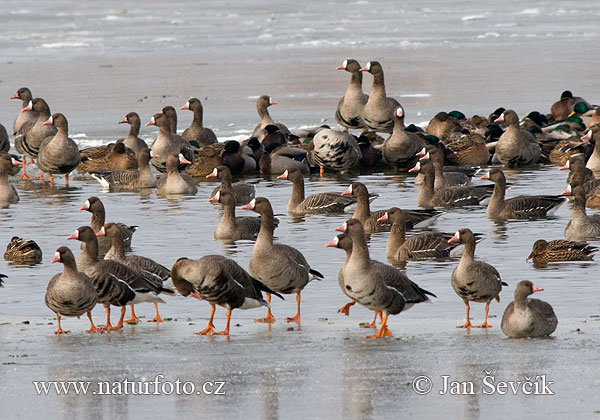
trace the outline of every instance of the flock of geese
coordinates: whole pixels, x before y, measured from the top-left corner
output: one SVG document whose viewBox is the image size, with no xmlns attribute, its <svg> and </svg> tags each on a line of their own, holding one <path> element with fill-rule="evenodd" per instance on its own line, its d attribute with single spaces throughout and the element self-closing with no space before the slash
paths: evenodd
<svg viewBox="0 0 600 420">
<path fill-rule="evenodd" d="M 598 249 L 584 241 L 600 240 L 600 215 L 587 216 L 586 207 L 600 208 L 600 110 L 566 90 L 547 115 L 533 111 L 521 120 L 513 110 L 499 108 L 487 117 L 476 115 L 468 118 L 459 111 L 439 112 L 424 129 L 404 123 L 405 111 L 398 101 L 386 95 L 382 65 L 372 60 L 364 67 L 351 58 L 336 68 L 351 73 L 350 83 L 334 114 L 342 130 L 325 126 L 294 133 L 271 117 L 267 109 L 278 102 L 266 95 L 256 100 L 260 121 L 249 140 L 218 143 L 215 134 L 203 125 L 203 106 L 195 97 L 179 108 L 194 112 L 193 122 L 181 135 L 177 134 L 177 112 L 169 105 L 146 122 L 160 130 L 150 147 L 139 136 L 141 122 L 137 113 L 130 112 L 119 122 L 131 125 L 128 137 L 108 145 L 81 150 L 69 136 L 67 118 L 59 113 L 52 114 L 45 99 L 33 97 L 29 89 L 21 88 L 12 96 L 23 104 L 13 126 L 15 155 L 9 155 L 8 135 L 0 129 L 0 202 L 4 207 L 19 202 L 18 194 L 9 182 L 8 175 L 30 178 L 26 170 L 28 160 L 49 176 L 51 186 L 56 175 L 65 175 L 67 186 L 72 170 L 91 174 L 105 189 L 122 192 L 156 187 L 158 195 L 196 194 L 198 177 L 215 178 L 221 182 L 208 200 L 223 207 L 223 214 L 213 236 L 220 241 L 255 240 L 248 271 L 231 259 L 213 254 L 196 260 L 181 258 L 169 269 L 151 259 L 128 253 L 136 227 L 106 222 L 104 204 L 96 197 L 90 197 L 80 209 L 92 213 L 90 226 L 82 226 L 66 239 L 80 241 L 82 250 L 77 259 L 66 245 L 57 249 L 52 262 L 62 262 L 64 269 L 49 281 L 45 304 L 57 315 L 58 333 L 68 333 L 61 326 L 61 316 L 89 316 L 90 331 L 122 329 L 127 306 L 131 306 L 131 321 L 137 321 L 133 305 L 152 301 L 156 307 L 155 322 L 162 322 L 158 307 L 163 295 L 180 295 L 207 301 L 212 306 L 208 326 L 198 334 L 229 334 L 232 310 L 267 307 L 267 314 L 255 322 L 275 323 L 271 307 L 271 296 L 296 295 L 297 313 L 285 321 L 301 323 L 301 292 L 311 280 L 324 278 L 295 247 L 273 242 L 278 222 L 269 199 L 255 196 L 255 186 L 232 178 L 250 174 L 275 174 L 293 184 L 287 211 L 292 214 L 354 213 L 351 218 L 335 229 L 341 233 L 325 246 L 342 249 L 347 256 L 338 276 L 340 290 L 351 300 L 338 311 L 348 316 L 351 306 L 357 303 L 375 312 L 375 318 L 369 327 L 375 328 L 379 316 L 380 328 L 371 338 L 391 336 L 386 319 L 437 296 L 410 280 L 402 270 L 370 258 L 368 234 L 390 231 L 386 249 L 387 260 L 395 263 L 463 254 L 451 275 L 451 285 L 466 306 L 466 321 L 460 328 L 475 327 L 470 321 L 470 302 L 485 302 L 485 320 L 476 327 L 487 328 L 490 303 L 498 299 L 505 284 L 496 268 L 474 257 L 480 235 L 465 227 L 452 234 L 428 230 L 408 237 L 405 232 L 431 225 L 443 213 L 459 207 L 486 205 L 489 219 L 537 219 L 552 215 L 569 197 L 573 200 L 572 217 L 565 230 L 566 239 L 536 241 L 529 257 L 536 265 L 557 261 L 591 260 Z M 352 172 L 386 170 L 416 173 L 415 183 L 419 188 L 415 209 L 370 210 L 370 202 L 376 197 L 361 182 L 353 182 L 343 193 L 331 192 L 305 195 L 304 176 L 311 172 Z M 544 289 L 524 280 L 515 288 L 514 301 L 505 309 L 500 328 L 509 337 L 534 337 L 550 335 L 557 328 L 557 319 L 550 304 L 528 296 Z M 537 164 L 553 164 L 570 171 L 568 188 L 560 195 L 528 195 L 506 198 L 507 182 L 502 168 Z M 216 304 L 227 309 L 226 329 L 216 333 L 213 323 Z M 106 307 L 106 325 L 100 328 L 94 325 L 90 311 L 99 303 Z M 481 166 L 493 164 L 481 178 L 491 184 L 471 185 L 471 179 Z M 371 73 L 373 81 L 369 96 L 363 93 L 362 74 Z M 118 324 L 111 325 L 110 308 L 121 308 Z M 259 217 L 235 216 L 238 207 L 257 213 Z M 19 238 L 14 238 L 13 253 L 19 255 Z M 162 173 L 158 180 L 152 168 Z"/>
</svg>

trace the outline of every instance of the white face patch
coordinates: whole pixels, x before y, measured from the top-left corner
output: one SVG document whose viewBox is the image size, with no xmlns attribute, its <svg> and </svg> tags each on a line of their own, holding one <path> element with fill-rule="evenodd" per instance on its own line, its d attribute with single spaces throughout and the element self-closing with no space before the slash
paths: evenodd
<svg viewBox="0 0 600 420">
<path fill-rule="evenodd" d="M 252 199 L 252 201 L 248 204 L 250 204 L 250 208 L 253 209 L 255 208 L 256 200 L 257 199 Z"/>
<path fill-rule="evenodd" d="M 425 160 L 431 159 L 430 158 L 430 154 L 428 151 L 424 156 Z"/>
<path fill-rule="evenodd" d="M 371 62 L 369 61 L 366 66 L 367 70 L 370 71 L 371 67 Z"/>
<path fill-rule="evenodd" d="M 75 239 L 79 239 L 79 232 L 77 229 L 73 234 L 73 235 Z"/>
<path fill-rule="evenodd" d="M 154 116 L 153 116 L 150 121 L 152 124 L 155 124 L 155 120 Z"/>
<path fill-rule="evenodd" d="M 336 236 L 333 240 L 333 244 L 337 246 L 339 242 L 339 238 Z"/>
<path fill-rule="evenodd" d="M 178 157 L 180 162 L 185 159 L 183 155 L 181 154 L 183 153 L 179 153 Z"/>
<path fill-rule="evenodd" d="M 211 173 L 215 176 L 219 175 L 218 174 L 218 172 L 217 168 L 214 168 L 213 172 Z"/>
<path fill-rule="evenodd" d="M 347 230 L 347 222 L 344 222 L 345 223 L 342 225 L 345 233 Z"/>
<path fill-rule="evenodd" d="M 460 239 L 460 232 L 458 231 L 456 231 L 455 236 L 459 241 Z"/>
<path fill-rule="evenodd" d="M 416 170 L 419 171 L 421 167 L 421 166 L 420 162 L 416 162 L 418 163 L 415 165 Z"/>
<path fill-rule="evenodd" d="M 188 108 L 190 107 L 190 103 L 188 100 L 184 106 Z"/>
<path fill-rule="evenodd" d="M 348 188 L 348 192 L 351 193 L 353 192 L 353 189 L 351 184 Z"/>
<path fill-rule="evenodd" d="M 399 117 L 403 117 L 404 115 L 404 113 L 403 108 L 399 107 L 396 111 L 396 115 Z"/>
<path fill-rule="evenodd" d="M 60 254 L 57 250 L 55 253 L 55 258 L 57 261 L 61 261 Z"/>
<path fill-rule="evenodd" d="M 286 179 L 288 176 L 288 171 L 287 168 L 283 174 L 283 175 Z"/>
<path fill-rule="evenodd" d="M 50 124 L 53 124 L 53 116 L 50 116 L 50 118 L 48 120 Z"/>
<path fill-rule="evenodd" d="M 217 191 L 216 195 L 214 196 L 216 200 L 219 200 L 220 198 L 220 191 Z"/>
<path fill-rule="evenodd" d="M 345 70 L 346 69 L 348 64 L 348 60 L 344 60 L 343 64 L 342 62 L 342 66 Z"/>
</svg>

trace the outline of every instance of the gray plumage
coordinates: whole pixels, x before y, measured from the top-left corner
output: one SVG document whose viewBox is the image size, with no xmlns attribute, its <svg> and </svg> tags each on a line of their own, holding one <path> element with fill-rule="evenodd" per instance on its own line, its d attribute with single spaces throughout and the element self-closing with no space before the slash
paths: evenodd
<svg viewBox="0 0 600 420">
<path fill-rule="evenodd" d="M 361 117 L 362 110 L 368 101 L 369 96 L 363 93 L 362 86 L 363 75 L 360 70 L 361 68 L 360 64 L 354 59 L 346 59 L 342 65 L 337 67 L 338 70 L 344 70 L 351 73 L 351 79 L 344 96 L 340 100 L 336 108 L 335 119 L 340 125 L 346 129 L 362 129 L 366 127 Z"/>
<path fill-rule="evenodd" d="M 138 156 L 139 152 L 148 147 L 147 143 L 143 139 L 139 138 L 141 123 L 139 116 L 136 112 L 130 112 L 118 123 L 121 124 L 126 123 L 130 124 L 130 129 L 127 137 L 117 142 L 123 142 L 125 146 L 130 149 Z"/>
<path fill-rule="evenodd" d="M 154 115 L 150 121 L 145 125 L 155 125 L 159 128 L 159 132 L 156 138 L 151 145 L 151 153 L 154 156 L 151 160 L 151 164 L 158 170 L 163 173 L 167 171 L 167 160 L 169 155 L 181 153 L 188 161 L 193 162 L 194 158 L 194 150 L 191 146 L 188 141 L 179 136 L 171 132 L 171 124 L 168 116 L 161 112 Z M 182 165 L 179 169 L 183 169 L 188 165 Z"/>
<path fill-rule="evenodd" d="M 506 130 L 500 137 L 496 145 L 493 161 L 497 161 L 507 166 L 514 167 L 537 163 L 541 154 L 541 149 L 532 134 L 527 131 L 520 128 L 517 114 L 512 110 L 506 110 L 495 122 L 505 122 L 509 124 Z"/>
<path fill-rule="evenodd" d="M 207 178 L 211 178 L 215 177 L 220 181 L 220 185 L 212 190 L 211 197 L 214 197 L 218 191 L 226 191 L 233 194 L 236 206 L 240 206 L 249 203 L 255 196 L 255 187 L 249 183 L 240 181 L 241 182 L 232 183 L 232 177 L 231 172 L 227 166 L 222 165 L 215 168 L 211 174 L 207 175 Z"/>
<path fill-rule="evenodd" d="M 10 99 L 18 99 L 22 101 L 21 110 L 14 121 L 12 134 L 17 134 L 17 133 L 23 125 L 29 122 L 33 122 L 37 119 L 38 115 L 36 111 L 30 110 L 25 110 L 29 104 L 29 102 L 33 100 L 32 92 L 26 87 L 21 87 Z"/>
<path fill-rule="evenodd" d="M 393 116 L 395 111 L 400 105 L 398 101 L 393 98 L 387 96 L 385 88 L 384 75 L 380 62 L 372 61 L 367 63 L 366 67 L 360 71 L 367 71 L 373 75 L 373 82 L 369 96 L 369 98 L 362 111 L 361 117 L 367 127 L 374 131 L 381 132 L 392 133 L 394 126 Z"/>
<path fill-rule="evenodd" d="M 187 141 L 196 141 L 200 147 L 215 143 L 217 142 L 217 138 L 214 132 L 210 129 L 203 126 L 203 107 L 199 99 L 195 98 L 190 98 L 184 106 L 181 107 L 182 110 L 188 109 L 193 112 L 193 120 L 189 127 L 181 134 Z"/>
<path fill-rule="evenodd" d="M 150 159 L 150 150 L 146 147 L 137 152 L 138 169 L 107 171 L 96 172 L 92 173 L 92 177 L 98 181 L 102 186 L 111 190 L 135 190 L 143 188 L 153 188 L 157 186 L 157 178 L 151 171 L 149 163 Z"/>
<path fill-rule="evenodd" d="M 538 337 L 543 337 L 552 334 L 556 329 L 558 324 L 558 320 L 551 305 L 541 300 L 528 298 L 533 293 L 544 290 L 532 284 L 530 281 L 521 281 L 516 287 L 514 295 L 514 301 L 509 304 L 505 310 L 502 318 L 501 327 L 504 334 L 511 338 Z"/>
<path fill-rule="evenodd" d="M 407 171 L 412 168 L 419 158 L 415 155 L 426 145 L 424 139 L 415 133 L 409 132 L 405 130 L 404 121 L 405 116 L 403 107 L 399 106 L 393 111 L 392 117 L 393 121 L 393 129 L 392 133 L 384 142 L 382 147 L 383 159 L 389 164 L 400 170 Z"/>
<path fill-rule="evenodd" d="M 234 197 L 230 192 L 224 191 L 218 191 L 209 201 L 217 202 L 222 204 L 224 212 L 222 217 L 214 233 L 214 238 L 221 241 L 232 242 L 240 240 L 253 240 L 257 238 L 261 223 L 260 218 L 256 217 L 236 217 L 235 212 L 235 201 Z"/>
<path fill-rule="evenodd" d="M 57 174 L 68 174 L 76 168 L 80 162 L 80 153 L 77 145 L 72 139 L 68 137 L 68 123 L 63 114 L 58 113 L 52 115 L 48 121 L 58 130 L 55 136 L 44 139 L 40 145 L 37 163 L 38 167 L 43 171 L 52 175 Z"/>
<path fill-rule="evenodd" d="M 583 240 L 593 240 L 600 237 L 600 214 L 596 214 L 589 216 L 587 215 L 585 205 L 585 193 L 583 189 L 579 184 L 571 190 L 574 197 L 573 202 L 573 209 L 571 218 L 565 229 L 565 235 L 568 239 L 580 241 Z"/>
<path fill-rule="evenodd" d="M 0 157 L 0 207 L 6 208 L 11 204 L 15 204 L 19 202 L 19 196 L 15 188 L 8 182 L 8 176 L 13 167 L 20 165 L 20 162 L 15 161 L 9 154 L 2 154 Z"/>
<path fill-rule="evenodd" d="M 32 158 L 37 158 L 42 144 L 45 140 L 53 138 L 57 134 L 57 129 L 54 125 L 48 124 L 44 124 L 51 116 L 49 107 L 45 100 L 41 98 L 35 98 L 29 102 L 27 106 L 21 110 L 23 112 L 32 110 L 38 118 L 32 119 L 22 124 L 16 134 L 14 141 L 15 147 L 20 154 L 26 155 Z"/>
<path fill-rule="evenodd" d="M 307 156 L 308 161 L 311 165 L 319 167 L 323 170 L 327 170 L 341 172 L 357 169 L 359 161 L 362 157 L 360 149 L 356 140 L 351 134 L 326 128 L 318 132 L 314 137 L 312 141 L 312 147 Z"/>
<path fill-rule="evenodd" d="M 267 95 L 261 95 L 257 100 L 256 106 L 258 115 L 260 119 L 260 123 L 256 126 L 253 132 L 252 137 L 256 137 L 261 143 L 263 139 L 268 133 L 264 128 L 269 125 L 273 125 L 277 126 L 282 133 L 286 136 L 291 133 L 285 125 L 281 123 L 276 123 L 271 117 L 268 111 L 268 107 L 277 103 L 276 101 Z"/>
<path fill-rule="evenodd" d="M 178 166 L 180 162 L 185 162 L 183 155 L 181 154 L 172 153 L 169 156 L 166 163 L 166 173 L 159 178 L 157 184 L 157 194 L 160 195 L 177 194 L 194 195 L 198 192 L 198 188 L 192 177 L 185 173 L 180 173 Z"/>
</svg>

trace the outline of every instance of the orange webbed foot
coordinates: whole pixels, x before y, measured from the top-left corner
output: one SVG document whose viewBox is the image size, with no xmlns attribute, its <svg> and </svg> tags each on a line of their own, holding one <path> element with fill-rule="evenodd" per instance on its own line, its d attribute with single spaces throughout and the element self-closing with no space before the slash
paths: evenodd
<svg viewBox="0 0 600 420">
<path fill-rule="evenodd" d="M 286 317 L 285 320 L 287 322 L 293 322 L 300 323 L 300 314 L 297 314 L 293 317 Z"/>
<path fill-rule="evenodd" d="M 475 328 L 492 328 L 492 324 L 491 326 L 487 321 L 481 324 L 482 325 L 472 326 Z"/>
<path fill-rule="evenodd" d="M 152 320 L 148 320 L 147 322 L 153 322 L 160 323 L 165 321 L 160 316 L 160 315 L 156 315 Z"/>
<path fill-rule="evenodd" d="M 254 319 L 254 322 L 257 323 L 266 323 L 271 324 L 275 322 L 275 318 L 271 315 L 272 316 L 267 316 L 263 318 L 258 318 Z"/>
<path fill-rule="evenodd" d="M 59 328 L 53 333 L 58 334 L 67 334 L 71 332 L 70 330 L 64 330 L 61 328 Z"/>
<path fill-rule="evenodd" d="M 215 326 L 211 323 L 204 329 L 198 332 L 197 332 L 193 334 L 200 335 L 206 335 L 211 334 L 209 335 L 215 334 L 214 327 Z"/>
<path fill-rule="evenodd" d="M 357 302 L 353 301 L 348 303 L 347 303 L 336 312 L 338 313 L 342 313 L 347 316 L 349 316 L 349 312 L 350 308 L 351 307 Z"/>
<path fill-rule="evenodd" d="M 366 336 L 366 338 L 374 338 L 389 337 L 393 337 L 393 335 L 389 329 L 385 325 L 375 334 L 370 336 Z"/>
<path fill-rule="evenodd" d="M 101 332 L 101 329 L 94 326 L 89 329 L 85 331 L 88 333 L 92 333 Z"/>
</svg>

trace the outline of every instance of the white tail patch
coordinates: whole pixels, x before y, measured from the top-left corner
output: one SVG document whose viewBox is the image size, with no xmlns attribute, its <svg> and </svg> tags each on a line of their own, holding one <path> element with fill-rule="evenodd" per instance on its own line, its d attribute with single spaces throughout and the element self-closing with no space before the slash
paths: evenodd
<svg viewBox="0 0 600 420">
<path fill-rule="evenodd" d="M 101 176 L 99 177 L 94 174 L 92 174 L 92 178 L 99 182 L 103 188 L 108 189 L 109 189 L 110 185 L 108 181 Z"/>
</svg>

